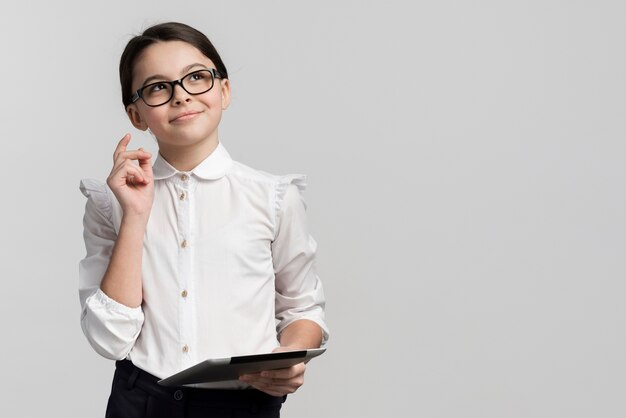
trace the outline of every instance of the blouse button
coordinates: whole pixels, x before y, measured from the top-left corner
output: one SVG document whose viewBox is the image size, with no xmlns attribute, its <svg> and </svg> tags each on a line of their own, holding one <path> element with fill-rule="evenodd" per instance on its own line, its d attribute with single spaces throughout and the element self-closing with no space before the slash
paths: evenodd
<svg viewBox="0 0 626 418">
<path fill-rule="evenodd" d="M 188 244 L 186 240 L 183 240 L 181 243 L 181 247 L 184 248 L 185 248 L 189 245 Z"/>
<path fill-rule="evenodd" d="M 186 353 L 189 351 L 189 347 L 186 345 L 185 344 L 182 348 L 182 350 L 185 354 Z"/>
<path fill-rule="evenodd" d="M 186 196 L 185 192 L 181 192 L 180 197 L 179 195 L 180 200 L 184 200 Z"/>
<path fill-rule="evenodd" d="M 182 174 L 181 176 L 181 180 L 183 181 L 187 181 L 189 178 L 190 177 L 186 174 Z"/>
<path fill-rule="evenodd" d="M 184 299 L 185 298 L 189 295 L 188 294 L 187 290 L 183 290 L 181 293 L 181 295 Z"/>
</svg>

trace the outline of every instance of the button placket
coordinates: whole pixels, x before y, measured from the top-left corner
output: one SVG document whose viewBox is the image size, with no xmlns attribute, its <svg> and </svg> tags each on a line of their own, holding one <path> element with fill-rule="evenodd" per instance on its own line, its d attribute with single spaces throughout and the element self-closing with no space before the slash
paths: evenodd
<svg viewBox="0 0 626 418">
<path fill-rule="evenodd" d="M 196 181 L 193 177 L 185 173 L 181 173 L 176 181 L 178 214 L 179 234 L 179 273 L 178 282 L 179 302 L 180 306 L 179 311 L 179 333 L 181 352 L 181 365 L 185 367 L 189 366 L 193 356 L 190 355 L 190 345 L 194 344 L 190 339 L 192 335 L 190 328 L 192 313 L 188 298 L 188 288 L 190 279 L 192 254 L 191 227 L 190 193 Z"/>
<path fill-rule="evenodd" d="M 180 213 L 179 220 L 180 246 L 183 249 L 187 248 L 190 244 L 189 239 L 190 214 L 189 201 L 189 192 L 194 181 L 187 172 L 179 175 L 179 180 L 176 187 L 178 195 Z"/>
</svg>

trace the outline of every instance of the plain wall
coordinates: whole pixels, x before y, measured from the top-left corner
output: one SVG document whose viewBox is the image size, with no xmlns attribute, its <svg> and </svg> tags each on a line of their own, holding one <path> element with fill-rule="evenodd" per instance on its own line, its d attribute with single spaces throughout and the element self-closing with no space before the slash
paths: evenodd
<svg viewBox="0 0 626 418">
<path fill-rule="evenodd" d="M 318 268 L 327 296 L 327 319 L 332 333 L 327 353 L 309 364 L 305 385 L 284 404 L 284 417 L 574 418 L 626 416 L 626 303 L 626 200 L 623 187 L 626 182 L 626 30 L 624 1 L 379 1 L 251 2 L 237 1 L 172 2 L 154 1 L 10 2 L 0 14 L 3 218 L 0 309 L 3 394 L 0 417 L 103 416 L 114 365 L 93 351 L 79 329 L 78 262 L 84 255 L 82 221 L 85 199 L 77 188 L 81 177 L 105 179 L 111 169 L 113 147 L 126 131 L 134 135 L 133 144 L 155 150 L 154 140 L 130 127 L 121 103 L 117 73 L 118 58 L 128 38 L 155 22 L 181 20 L 205 32 L 217 46 L 230 72 L 234 99 L 220 126 L 220 138 L 235 160 L 272 173 L 306 173 L 309 177 L 306 195 L 311 232 L 319 244 Z"/>
</svg>

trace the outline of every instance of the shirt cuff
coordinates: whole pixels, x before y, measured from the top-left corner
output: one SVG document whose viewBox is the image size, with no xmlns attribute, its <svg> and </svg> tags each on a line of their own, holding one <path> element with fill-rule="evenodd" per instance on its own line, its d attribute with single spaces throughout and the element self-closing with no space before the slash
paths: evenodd
<svg viewBox="0 0 626 418">
<path fill-rule="evenodd" d="M 279 336 L 285 328 L 295 321 L 304 319 L 309 320 L 316 323 L 320 327 L 322 331 L 322 341 L 320 347 L 325 347 L 329 338 L 329 330 L 323 318 L 318 314 L 310 313 L 307 315 L 303 315 L 286 319 L 280 322 L 277 327 L 277 332 Z"/>
<path fill-rule="evenodd" d="M 131 350 L 143 326 L 144 314 L 141 307 L 133 308 L 124 305 L 108 297 L 103 291 L 99 289 L 87 299 L 81 318 L 82 329 L 89 342 L 96 352 L 109 359 L 120 360 L 126 357 Z"/>
<path fill-rule="evenodd" d="M 141 306 L 134 308 L 125 305 L 118 302 L 111 298 L 99 288 L 91 297 L 87 299 L 87 303 L 95 304 L 95 306 L 91 305 L 94 308 L 99 305 L 100 308 L 110 312 L 114 312 L 123 315 L 127 316 L 130 318 L 137 318 L 143 315 Z"/>
</svg>

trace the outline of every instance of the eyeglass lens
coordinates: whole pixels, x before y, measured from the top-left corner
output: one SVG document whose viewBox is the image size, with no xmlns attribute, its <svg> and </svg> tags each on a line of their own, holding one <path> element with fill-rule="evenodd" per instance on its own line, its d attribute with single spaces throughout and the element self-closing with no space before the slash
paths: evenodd
<svg viewBox="0 0 626 418">
<path fill-rule="evenodd" d="M 165 82 L 157 82 L 145 86 L 142 90 L 142 97 L 146 104 L 153 106 L 157 106 L 168 102 L 173 96 L 173 83 Z M 182 87 L 190 94 L 200 94 L 210 90 L 213 86 L 213 74 L 208 70 L 201 70 L 190 73 L 181 79 Z"/>
</svg>

